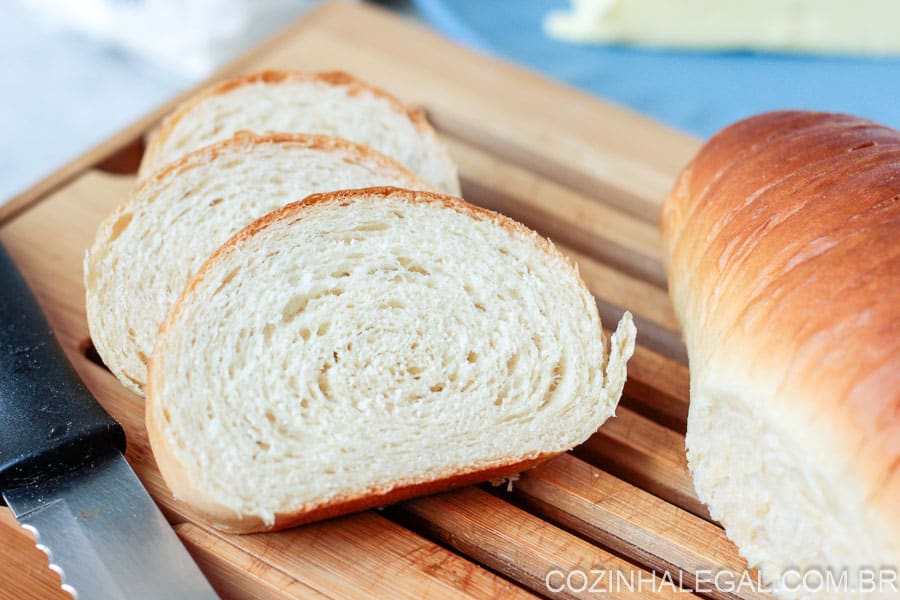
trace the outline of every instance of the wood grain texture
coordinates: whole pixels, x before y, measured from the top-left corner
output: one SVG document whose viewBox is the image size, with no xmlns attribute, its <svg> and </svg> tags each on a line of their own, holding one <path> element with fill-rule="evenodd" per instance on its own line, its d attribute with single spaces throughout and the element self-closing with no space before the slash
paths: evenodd
<svg viewBox="0 0 900 600">
<path fill-rule="evenodd" d="M 37 598 L 43 600 L 71 600 L 71 596 L 61 590 L 59 576 L 48 568 L 48 557 L 36 547 L 33 536 L 19 526 L 9 509 L 2 507 L 0 511 L 0 547 L 4 561 L 0 565 L 0 600 L 19 600 L 25 598 Z"/>
<path fill-rule="evenodd" d="M 234 74 L 266 68 L 341 69 L 352 71 L 426 110 L 459 161 L 465 190 L 471 200 L 513 216 L 552 238 L 579 266 L 609 327 L 625 308 L 634 311 L 641 333 L 626 388 L 626 409 L 577 452 L 628 482 L 568 455 L 525 477 L 513 504 L 475 487 L 414 501 L 382 514 L 372 511 L 279 533 L 239 537 L 214 532 L 171 497 L 158 472 L 146 440 L 142 400 L 124 390 L 102 365 L 85 355 L 90 346 L 84 313 L 81 261 L 99 222 L 132 189 L 132 171 L 144 137 L 169 107 L 163 107 L 53 175 L 0 212 L 0 238 L 24 272 L 73 364 L 102 405 L 124 425 L 129 441 L 128 459 L 222 596 L 238 598 L 347 597 L 529 597 L 533 591 L 547 595 L 539 578 L 549 565 L 577 568 L 597 562 L 649 576 L 648 568 L 689 569 L 708 557 L 737 570 L 742 564 L 716 526 L 694 515 L 704 513 L 692 495 L 680 451 L 688 398 L 688 376 L 676 323 L 664 289 L 656 224 L 659 205 L 675 175 L 697 147 L 697 141 L 513 66 L 466 51 L 414 24 L 369 6 L 340 4 L 324 6 L 219 73 Z M 14 549 L 15 558 L 0 566 L 0 597 L 44 598 L 58 591 L 45 559 L 7 515 L 0 514 L 0 547 Z"/>
<path fill-rule="evenodd" d="M 658 577 L 618 557 L 505 502 L 478 488 L 467 488 L 445 494 L 418 499 L 399 505 L 398 510 L 411 516 L 414 523 L 467 556 L 521 583 L 537 593 L 560 598 L 591 598 L 602 589 L 609 598 L 668 598 L 684 596 L 686 591 L 665 587 Z M 613 573 L 621 573 L 636 581 L 639 575 L 648 582 L 645 589 L 618 589 L 614 586 L 602 587 L 609 579 L 594 585 L 602 571 L 607 578 Z M 583 589 L 579 578 L 569 586 L 563 584 L 564 573 L 583 572 L 592 582 Z"/>
<path fill-rule="evenodd" d="M 526 598 L 531 596 L 517 586 L 423 538 L 373 512 L 369 512 L 275 533 L 240 536 L 227 535 L 209 530 L 210 534 L 240 547 L 243 551 L 304 585 L 336 598 L 347 599 L 379 597 L 415 600 L 419 598 Z"/>
<path fill-rule="evenodd" d="M 333 597 L 305 584 L 214 534 L 190 523 L 183 523 L 174 527 L 175 531 L 195 560 L 202 571 L 221 598 L 256 600 L 280 599 L 320 599 Z"/>
<path fill-rule="evenodd" d="M 231 538 L 252 554 L 262 556 L 270 564 L 313 586 L 325 589 L 339 598 L 367 598 L 373 595 L 389 598 L 523 598 L 531 596 L 517 586 L 448 551 L 371 511 L 287 531 Z"/>
<path fill-rule="evenodd" d="M 686 459 L 683 435 L 665 427 L 621 405 L 617 410 L 615 418 L 609 419 L 598 432 L 574 451 L 576 456 L 702 518 L 710 520 L 706 507 L 697 499 Z"/>
<path fill-rule="evenodd" d="M 450 136 L 444 136 L 452 156 L 459 166 L 464 196 L 471 202 L 493 209 L 499 210 L 524 223 L 539 223 L 548 237 L 597 257 L 620 271 L 632 274 L 662 288 L 666 287 L 666 277 L 661 258 L 661 243 L 659 229 L 653 225 L 547 178 Z"/>
<path fill-rule="evenodd" d="M 690 380 L 687 366 L 664 356 L 641 345 L 636 347 L 634 355 L 628 366 L 628 379 L 626 383 L 624 393 L 627 398 L 637 402 L 642 413 L 651 415 L 656 420 L 681 433 L 685 431 L 688 411 Z"/>
<path fill-rule="evenodd" d="M 567 454 L 547 462 L 524 474 L 514 487 L 524 500 L 542 515 L 622 554 L 659 572 L 674 571 L 689 585 L 693 585 L 695 572 L 727 570 L 739 574 L 746 570 L 746 563 L 739 555 L 735 546 L 726 538 L 723 530 L 653 495 Z M 718 598 L 756 598 L 754 593 L 731 594 L 716 592 L 709 595 Z"/>
</svg>

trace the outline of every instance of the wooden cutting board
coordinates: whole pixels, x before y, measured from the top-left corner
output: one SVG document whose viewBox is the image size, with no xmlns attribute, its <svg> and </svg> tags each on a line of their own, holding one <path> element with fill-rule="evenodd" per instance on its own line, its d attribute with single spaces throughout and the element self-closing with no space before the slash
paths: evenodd
<svg viewBox="0 0 900 600">
<path fill-rule="evenodd" d="M 163 107 L 0 208 L 0 237 L 25 273 L 75 367 L 106 409 L 125 426 L 129 442 L 128 458 L 218 592 L 228 598 L 330 598 L 595 597 L 598 570 L 644 581 L 642 590 L 630 594 L 622 584 L 616 596 L 643 597 L 688 595 L 665 583 L 668 577 L 691 587 L 698 569 L 743 571 L 745 563 L 696 498 L 685 463 L 683 434 L 688 400 L 688 377 L 684 349 L 666 293 L 657 220 L 660 204 L 676 174 L 697 148 L 698 142 L 627 111 L 550 82 L 524 70 L 465 50 L 412 22 L 367 5 L 337 3 L 324 6 L 224 70 L 222 75 L 272 68 L 346 69 L 425 109 L 459 163 L 467 200 L 508 214 L 549 236 L 577 261 L 609 328 L 626 307 L 636 315 L 640 342 L 630 366 L 626 395 L 616 416 L 582 446 L 522 476 L 511 489 L 477 486 L 274 534 L 227 536 L 206 527 L 172 499 L 157 471 L 143 427 L 143 400 L 121 388 L 92 350 L 84 312 L 81 260 L 101 218 L 129 193 L 145 135 L 171 106 Z M 66 597 L 30 539 L 4 508 L 0 514 L 0 597 L 13 599 Z M 568 572 L 574 572 L 568 588 L 554 592 Z M 704 591 L 711 597 L 750 596 Z"/>
</svg>

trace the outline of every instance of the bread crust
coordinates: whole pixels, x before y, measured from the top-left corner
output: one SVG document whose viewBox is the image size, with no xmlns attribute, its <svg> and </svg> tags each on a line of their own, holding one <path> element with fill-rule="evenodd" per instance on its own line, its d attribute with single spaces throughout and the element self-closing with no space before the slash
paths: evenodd
<svg viewBox="0 0 900 600">
<path fill-rule="evenodd" d="M 436 133 L 427 120 L 422 110 L 407 106 L 394 96 L 383 89 L 370 85 L 343 71 L 309 72 L 282 70 L 268 70 L 221 81 L 203 89 L 180 104 L 160 125 L 150 136 L 138 174 L 138 178 L 142 179 L 152 174 L 148 166 L 156 163 L 156 156 L 180 121 L 205 100 L 211 97 L 224 94 L 241 87 L 259 84 L 275 84 L 305 82 L 322 82 L 333 86 L 348 88 L 349 94 L 354 95 L 366 92 L 386 100 L 399 112 L 406 115 L 422 135 L 433 143 L 437 144 Z"/>
<path fill-rule="evenodd" d="M 271 132 L 260 134 L 248 131 L 238 131 L 231 138 L 197 149 L 166 165 L 151 176 L 139 181 L 131 198 L 138 197 L 145 188 L 152 188 L 168 178 L 209 162 L 228 151 L 244 146 L 269 144 L 282 145 L 294 145 L 315 150 L 332 151 L 342 151 L 348 155 L 347 159 L 353 164 L 360 164 L 366 161 L 371 161 L 387 170 L 394 171 L 407 175 L 411 181 L 417 181 L 429 191 L 435 190 L 432 185 L 424 181 L 406 167 L 395 160 L 367 146 L 338 137 L 316 134 Z"/>
<path fill-rule="evenodd" d="M 896 535 L 900 532 L 900 235 L 900 132 L 853 116 L 783 110 L 754 117 L 729 127 L 712 138 L 681 174 L 663 207 L 662 228 L 669 271 L 670 292 L 687 341 L 692 371 L 692 395 L 716 372 L 741 374 L 729 387 L 758 403 L 754 409 L 782 416 L 787 424 L 799 422 L 802 429 L 793 434 L 810 453 L 809 463 L 798 467 L 823 469 L 831 480 L 861 485 L 874 515 Z M 815 455 L 820 447 L 831 454 Z"/>
<path fill-rule="evenodd" d="M 320 205 L 347 205 L 360 196 L 398 199 L 413 204 L 436 203 L 477 220 L 490 221 L 509 231 L 526 236 L 541 250 L 559 262 L 561 268 L 570 269 L 583 289 L 587 289 L 575 265 L 548 240 L 512 219 L 480 207 L 473 206 L 462 199 L 437 193 L 389 187 L 375 187 L 358 190 L 346 190 L 312 195 L 300 201 L 285 206 L 260 218 L 237 233 L 214 253 L 195 274 L 161 327 L 148 372 L 146 412 L 146 422 L 151 448 L 166 482 L 177 498 L 186 501 L 203 520 L 220 529 L 234 533 L 249 533 L 276 530 L 385 505 L 418 496 L 436 493 L 476 483 L 515 475 L 561 453 L 557 452 L 515 457 L 461 470 L 450 470 L 437 476 L 399 481 L 350 496 L 340 497 L 285 513 L 276 513 L 274 524 L 267 525 L 257 516 L 238 516 L 229 508 L 210 500 L 208 496 L 196 488 L 175 458 L 155 408 L 158 372 L 155 367 L 165 351 L 165 341 L 168 331 L 191 296 L 213 267 L 238 249 L 242 243 L 278 221 L 302 219 L 305 211 Z M 604 346 L 609 346 L 604 335 Z M 590 310 L 597 311 L 595 304 Z"/>
<path fill-rule="evenodd" d="M 274 531 L 385 506 L 416 497 L 434 494 L 478 483 L 514 476 L 562 453 L 541 454 L 531 458 L 503 463 L 497 463 L 468 470 L 446 472 L 434 478 L 418 480 L 399 481 L 355 495 L 339 496 L 320 503 L 303 506 L 294 511 L 276 513 L 274 523 L 268 524 L 256 515 L 237 515 L 233 510 L 209 500 L 208 496 L 195 490 L 180 464 L 167 449 L 168 443 L 152 415 L 149 401 L 146 410 L 148 437 L 158 465 L 170 490 L 179 490 L 172 495 L 188 504 L 188 510 L 200 520 L 224 532 L 236 534 L 247 534 Z M 148 393 L 151 385 L 148 381 Z"/>
<path fill-rule="evenodd" d="M 224 244 L 200 267 L 187 286 L 169 316 L 160 329 L 161 336 L 171 320 L 175 319 L 186 297 L 192 292 L 215 263 L 223 259 L 245 241 L 279 220 L 286 220 L 293 217 L 302 219 L 302 211 L 317 205 L 333 203 L 345 206 L 361 195 L 400 198 L 413 204 L 419 204 L 435 202 L 473 219 L 490 221 L 508 231 L 529 237 L 541 250 L 558 260 L 571 270 L 582 285 L 586 287 L 574 262 L 557 249 L 553 243 L 520 223 L 501 214 L 469 203 L 461 198 L 430 191 L 406 189 L 388 186 L 380 186 L 355 190 L 342 190 L 311 195 L 301 200 L 286 205 L 261 217 L 235 234 Z"/>
</svg>

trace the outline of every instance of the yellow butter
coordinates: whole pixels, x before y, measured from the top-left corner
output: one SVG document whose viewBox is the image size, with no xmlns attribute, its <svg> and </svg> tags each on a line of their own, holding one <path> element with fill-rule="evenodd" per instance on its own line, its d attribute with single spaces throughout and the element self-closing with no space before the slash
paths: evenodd
<svg viewBox="0 0 900 600">
<path fill-rule="evenodd" d="M 649 46 L 715 50 L 742 49 L 823 53 L 885 55 L 900 54 L 900 0 L 719 0 L 572 0 L 569 9 L 550 12 L 544 22 L 546 32 L 554 38 L 581 43 L 630 43 Z"/>
</svg>

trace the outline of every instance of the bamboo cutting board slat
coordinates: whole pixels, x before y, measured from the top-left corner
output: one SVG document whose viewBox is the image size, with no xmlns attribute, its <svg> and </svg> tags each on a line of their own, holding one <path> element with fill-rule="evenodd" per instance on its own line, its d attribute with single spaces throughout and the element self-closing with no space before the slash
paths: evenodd
<svg viewBox="0 0 900 600">
<path fill-rule="evenodd" d="M 548 235 L 578 264 L 609 328 L 626 308 L 635 314 L 639 340 L 619 414 L 583 446 L 522 476 L 511 492 L 485 484 L 273 534 L 230 536 L 211 530 L 171 497 L 158 472 L 143 429 L 143 401 L 121 387 L 92 350 L 85 319 L 80 263 L 99 222 L 130 191 L 143 137 L 166 111 L 165 106 L 0 208 L 0 239 L 20 265 L 73 364 L 101 403 L 125 427 L 129 443 L 127 457 L 217 590 L 229 598 L 458 598 L 556 596 L 545 585 L 550 570 L 605 569 L 642 574 L 645 581 L 658 581 L 665 575 L 689 582 L 695 568 L 744 569 L 743 561 L 695 497 L 682 450 L 688 399 L 688 377 L 684 349 L 666 293 L 656 215 L 675 174 L 697 148 L 697 141 L 515 67 L 464 50 L 413 23 L 366 5 L 334 4 L 324 6 L 224 70 L 223 75 L 268 68 L 347 69 L 425 109 L 459 163 L 466 199 L 509 215 Z M 0 546 L 12 556 L 0 565 L 0 598 L 65 598 L 41 554 L 5 510 L 0 515 Z M 588 590 L 569 589 L 559 597 L 596 597 Z M 655 596 L 691 595 L 660 586 Z M 620 597 L 650 597 L 646 591 Z"/>
</svg>

